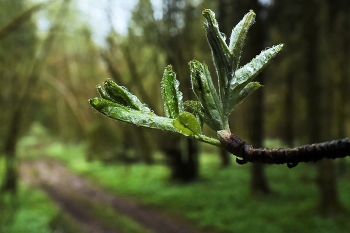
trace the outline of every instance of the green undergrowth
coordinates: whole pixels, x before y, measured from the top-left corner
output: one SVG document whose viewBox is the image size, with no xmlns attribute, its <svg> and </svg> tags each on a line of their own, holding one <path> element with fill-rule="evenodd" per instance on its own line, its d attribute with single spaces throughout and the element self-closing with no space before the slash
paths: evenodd
<svg viewBox="0 0 350 233">
<path fill-rule="evenodd" d="M 146 229 L 138 223 L 128 217 L 121 214 L 115 211 L 112 207 L 105 204 L 98 203 L 89 200 L 78 195 L 70 198 L 77 204 L 86 208 L 86 210 L 92 218 L 102 224 L 107 228 L 115 231 L 116 232 L 120 232 L 120 231 L 128 233 L 150 233 L 152 232 Z"/>
<path fill-rule="evenodd" d="M 86 232 L 79 224 L 66 213 L 64 211 L 60 211 L 59 213 L 52 218 L 49 224 L 49 225 L 52 233 L 60 232 L 58 233 L 86 233 Z M 32 231 L 35 232 L 37 231 Z"/>
<path fill-rule="evenodd" d="M 117 233 L 121 230 L 123 231 L 121 232 L 134 233 L 152 233 L 152 232 L 146 229 L 141 225 L 128 217 L 116 212 L 113 208 L 108 206 L 99 204 L 95 204 L 92 208 L 93 213 L 96 218 L 101 222 L 107 226 L 112 229 L 115 229 Z"/>
<path fill-rule="evenodd" d="M 18 192 L 17 197 L 15 197 L 10 194 L 0 194 L 0 232 L 9 233 L 27 232 L 30 233 L 41 233 L 52 232 L 50 228 L 50 223 L 53 218 L 59 213 L 59 209 L 51 202 L 45 194 L 40 191 L 29 188 L 23 185 L 21 185 Z"/>
<path fill-rule="evenodd" d="M 187 184 L 175 184 L 168 181 L 169 171 L 164 165 L 150 165 L 138 164 L 132 165 L 114 164 L 106 165 L 97 161 L 87 162 L 84 157 L 84 146 L 65 146 L 61 144 L 52 144 L 46 152 L 52 156 L 62 161 L 72 170 L 92 180 L 97 184 L 112 192 L 134 198 L 139 201 L 175 216 L 184 217 L 200 227 L 211 231 L 224 232 L 301 232 L 345 232 L 350 230 L 350 223 L 347 216 L 338 216 L 331 218 L 321 218 L 317 212 L 317 206 L 319 194 L 315 181 L 316 177 L 316 168 L 310 164 L 301 164 L 291 170 L 284 166 L 268 166 L 266 170 L 268 179 L 273 193 L 267 196 L 252 197 L 249 191 L 250 165 L 241 166 L 234 164 L 229 168 L 221 169 L 218 155 L 212 154 L 202 154 L 200 158 L 200 170 L 201 178 L 198 182 Z M 339 178 L 339 192 L 341 200 L 345 207 L 350 211 L 350 199 L 349 195 L 350 187 L 349 178 Z"/>
</svg>

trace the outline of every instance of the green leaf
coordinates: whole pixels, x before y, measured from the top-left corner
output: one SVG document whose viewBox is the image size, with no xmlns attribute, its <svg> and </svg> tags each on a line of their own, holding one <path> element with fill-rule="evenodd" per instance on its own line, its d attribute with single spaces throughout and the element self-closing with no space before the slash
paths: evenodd
<svg viewBox="0 0 350 233">
<path fill-rule="evenodd" d="M 215 66 L 218 77 L 219 83 L 219 92 L 221 97 L 221 101 L 225 99 L 225 90 L 227 89 L 229 81 L 233 78 L 234 72 L 232 65 L 233 57 L 229 50 L 229 49 L 225 41 L 227 36 L 220 32 L 218 24 L 215 18 L 215 14 L 211 10 L 207 9 L 202 12 L 202 13 L 206 20 L 204 24 L 207 40 L 210 46 L 212 54 L 213 61 Z"/>
<path fill-rule="evenodd" d="M 136 96 L 131 93 L 124 87 L 117 85 L 113 80 L 109 79 L 105 81 L 104 85 L 106 93 L 117 103 L 133 109 L 138 110 L 149 112 L 150 112 L 150 109 L 143 104 Z"/>
<path fill-rule="evenodd" d="M 184 102 L 184 106 L 187 108 L 191 109 L 193 113 L 197 118 L 197 115 L 200 119 L 201 126 L 204 121 L 209 127 L 213 129 L 217 128 L 217 127 L 215 123 L 216 122 L 212 123 L 213 122 L 209 116 L 207 115 L 209 114 L 205 114 L 205 111 L 203 107 L 199 101 L 197 101 L 189 100 Z"/>
<path fill-rule="evenodd" d="M 176 78 L 176 74 L 172 71 L 172 67 L 169 65 L 165 68 L 161 84 L 161 91 L 164 107 L 165 116 L 169 117 L 174 119 L 178 117 L 180 113 L 182 113 L 184 110 L 182 99 L 182 94 L 179 89 L 179 82 Z"/>
<path fill-rule="evenodd" d="M 265 68 L 268 63 L 276 56 L 278 52 L 282 50 L 283 46 L 283 44 L 279 44 L 261 52 L 261 53 L 254 58 L 248 63 L 239 69 L 235 72 L 235 78 L 231 81 L 230 86 L 234 87 L 235 85 L 240 84 L 248 80 L 251 80 L 256 77 L 263 68 Z"/>
<path fill-rule="evenodd" d="M 204 113 L 204 109 L 200 102 L 198 101 L 190 100 L 188 100 L 184 102 L 184 106 L 186 110 L 190 109 L 190 112 L 192 112 L 194 116 L 195 115 L 198 120 L 200 124 L 201 128 L 203 128 L 203 123 L 206 122 L 210 122 L 210 120 L 204 118 L 206 118 L 206 117 Z"/>
<path fill-rule="evenodd" d="M 96 97 L 96 98 L 89 99 L 90 104 L 99 112 L 113 119 L 125 122 L 139 126 L 157 129 L 166 130 L 174 132 L 177 132 L 172 123 L 173 119 L 158 116 L 150 111 L 142 111 L 133 109 L 115 102 Z"/>
<path fill-rule="evenodd" d="M 198 101 L 190 100 L 188 100 L 184 102 L 184 105 L 186 109 L 190 108 L 193 112 L 194 114 L 199 115 L 202 117 L 204 117 L 204 109 L 200 102 Z"/>
<path fill-rule="evenodd" d="M 108 94 L 101 86 L 101 85 L 98 84 L 96 87 L 98 92 L 99 93 L 101 98 L 115 102 L 114 101 L 114 99 L 110 96 Z"/>
<path fill-rule="evenodd" d="M 230 39 L 229 50 L 230 52 L 233 56 L 233 69 L 235 70 L 238 68 L 239 62 L 247 33 L 250 27 L 255 21 L 255 14 L 251 9 L 250 12 L 246 14 L 242 20 L 236 25 L 232 31 Z"/>
<path fill-rule="evenodd" d="M 204 120 L 209 120 L 205 122 L 209 125 L 214 126 L 213 129 L 217 131 L 224 128 L 226 126 L 223 122 L 222 104 L 217 93 L 212 81 L 210 74 L 206 65 L 194 60 L 189 63 L 191 72 L 191 78 L 192 88 L 195 94 L 203 107 L 205 116 Z"/>
<path fill-rule="evenodd" d="M 173 124 L 175 128 L 176 128 L 178 132 L 184 135 L 189 136 L 197 135 L 201 134 L 201 128 L 200 124 L 197 119 L 194 115 L 188 112 L 182 112 L 177 119 L 173 121 Z"/>
<path fill-rule="evenodd" d="M 243 102 L 243 101 L 247 96 L 251 94 L 256 90 L 262 86 L 257 82 L 250 82 L 236 95 L 232 101 L 234 104 L 233 109 L 239 104 Z"/>
<path fill-rule="evenodd" d="M 233 111 L 234 107 L 243 101 L 244 100 L 239 100 L 238 104 L 236 100 L 241 98 L 236 96 L 243 90 L 250 81 L 256 77 L 259 73 L 277 54 L 284 46 L 280 44 L 264 51 L 263 51 L 248 63 L 236 71 L 234 79 L 231 80 L 229 88 L 229 101 L 224 105 L 225 115 L 227 116 Z"/>
</svg>

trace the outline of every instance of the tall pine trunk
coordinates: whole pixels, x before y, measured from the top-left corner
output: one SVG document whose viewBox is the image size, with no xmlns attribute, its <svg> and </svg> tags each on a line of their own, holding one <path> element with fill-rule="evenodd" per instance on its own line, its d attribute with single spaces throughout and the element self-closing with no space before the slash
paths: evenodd
<svg viewBox="0 0 350 233">
<path fill-rule="evenodd" d="M 246 0 L 234 1 L 220 0 L 218 3 L 218 20 L 221 30 L 228 36 L 230 35 L 234 22 L 238 23 L 241 18 L 245 14 L 251 9 L 255 11 L 258 19 L 256 23 L 253 25 L 248 34 L 248 38 L 246 42 L 244 57 L 243 56 L 240 63 L 244 64 L 261 52 L 265 47 L 266 36 L 265 32 L 266 28 L 266 20 L 260 18 L 263 8 L 259 5 L 257 0 Z M 263 147 L 264 133 L 264 94 L 262 89 L 260 89 L 249 98 L 246 103 L 247 109 L 247 118 L 245 122 L 247 135 L 247 141 L 254 146 L 259 147 Z M 256 163 L 251 165 L 251 175 L 250 188 L 253 195 L 262 193 L 265 194 L 271 192 L 265 174 L 265 166 L 262 164 Z M 258 76 L 257 81 L 264 83 L 263 73 Z M 222 156 L 222 164 L 224 164 L 226 157 Z"/>
<path fill-rule="evenodd" d="M 189 70 L 186 61 L 193 59 L 193 44 L 189 43 L 191 41 L 191 37 L 190 33 L 185 33 L 190 26 L 191 18 L 193 14 L 194 8 L 183 0 L 164 0 L 163 5 L 165 10 L 163 16 L 164 23 L 167 29 L 166 35 L 164 35 L 162 46 L 167 53 L 166 63 L 172 65 L 174 70 L 177 74 L 177 77 L 182 85 L 183 90 L 184 99 L 192 99 L 192 92 L 190 91 Z M 161 144 L 162 151 L 166 154 L 171 170 L 171 179 L 176 181 L 185 182 L 193 181 L 198 179 L 198 168 L 199 164 L 198 160 L 199 152 L 199 147 L 198 142 L 190 139 L 183 140 L 179 136 L 168 135 L 162 139 Z M 184 28 L 177 28 L 178 23 L 177 21 L 183 17 L 185 24 Z M 186 41 L 187 48 L 180 47 L 182 41 Z M 176 28 L 178 30 L 178 34 L 172 35 L 171 31 Z M 181 8 L 182 3 L 186 6 Z M 190 56 L 189 59 L 186 54 Z"/>
<path fill-rule="evenodd" d="M 263 147 L 264 135 L 264 89 L 262 88 L 252 95 L 250 99 L 250 104 L 248 107 L 248 120 L 247 125 L 248 133 L 248 137 L 252 145 L 259 147 Z M 252 28 L 249 35 L 250 40 L 248 40 L 246 46 L 249 50 L 251 57 L 256 56 L 260 51 L 264 49 L 265 45 L 264 44 L 267 39 L 266 32 L 268 29 L 267 20 L 260 19 L 256 23 Z M 267 194 L 271 192 L 265 173 L 265 166 L 259 163 L 255 163 L 251 165 L 251 179 L 250 183 L 251 187 L 250 186 L 252 195 Z M 257 2 L 252 0 L 251 3 L 251 7 L 257 14 L 258 19 L 263 13 L 263 12 L 268 10 L 260 6 Z M 264 84 L 264 73 L 260 73 L 257 78 L 260 83 Z"/>
<path fill-rule="evenodd" d="M 20 125 L 21 120 L 23 113 L 23 109 L 18 108 L 17 111 L 14 112 L 9 125 L 9 129 L 4 146 L 4 150 L 6 162 L 5 171 L 6 171 L 4 179 L 1 187 L 1 191 L 5 191 L 12 192 L 14 195 L 17 191 L 18 181 L 18 175 L 16 161 L 17 163 L 16 156 L 16 147 L 19 135 Z"/>
<path fill-rule="evenodd" d="M 309 139 L 309 143 L 321 142 L 329 139 L 330 131 L 330 109 L 332 104 L 330 100 L 330 78 L 331 73 L 327 65 L 330 62 L 329 57 L 330 41 L 328 40 L 329 32 L 329 14 L 328 3 L 326 0 L 320 1 L 313 0 L 308 3 L 308 9 L 315 9 L 311 12 L 305 12 L 307 24 L 304 29 L 307 42 L 307 50 L 306 50 L 308 82 L 307 99 L 308 111 L 307 116 Z M 322 160 L 316 164 L 318 173 L 317 183 L 320 193 L 319 210 L 322 215 L 329 216 L 341 212 L 342 208 L 338 195 L 337 184 L 334 162 L 330 160 Z"/>
</svg>

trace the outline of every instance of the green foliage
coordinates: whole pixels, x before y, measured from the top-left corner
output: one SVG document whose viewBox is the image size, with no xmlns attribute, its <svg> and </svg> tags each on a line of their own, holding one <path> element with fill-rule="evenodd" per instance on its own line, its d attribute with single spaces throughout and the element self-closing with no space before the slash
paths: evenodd
<svg viewBox="0 0 350 233">
<path fill-rule="evenodd" d="M 50 233 L 51 231 L 49 226 L 51 221 L 59 211 L 57 207 L 53 204 L 43 192 L 36 190 L 29 189 L 28 187 L 21 186 L 18 194 L 17 198 L 2 194 L 0 197 L 0 209 L 1 207 L 0 216 L 0 232 L 14 233 L 21 232 L 35 232 Z"/>
<path fill-rule="evenodd" d="M 105 82 L 105 89 L 107 93 L 106 93 L 112 101 L 130 108 L 133 109 L 145 112 L 150 112 L 149 108 L 148 108 L 142 104 L 140 100 L 134 95 L 130 93 L 127 89 L 118 85 L 111 80 L 110 79 Z"/>
<path fill-rule="evenodd" d="M 203 119 L 206 124 L 216 131 L 218 131 L 221 129 L 228 129 L 228 123 L 224 118 L 221 106 L 222 106 L 222 102 L 221 102 L 213 83 L 208 69 L 206 65 L 201 63 L 197 61 L 192 61 L 188 64 L 190 65 L 191 75 L 192 88 L 196 96 L 199 100 L 201 105 L 203 108 L 203 115 L 206 117 Z"/>
<path fill-rule="evenodd" d="M 74 233 L 86 233 L 81 225 L 79 225 L 79 223 L 68 214 L 62 211 L 60 211 L 50 222 L 49 227 L 50 225 L 51 232 L 55 232 Z M 38 231 L 38 229 L 34 229 L 34 231 Z"/>
<path fill-rule="evenodd" d="M 151 128 L 166 130 L 171 131 L 176 131 L 172 124 L 173 120 L 169 118 L 157 116 L 156 114 L 148 110 L 144 111 L 136 110 L 124 105 L 119 104 L 105 99 L 98 98 L 90 99 L 90 104 L 97 110 L 101 113 L 111 118 L 130 123 L 140 126 Z"/>
<path fill-rule="evenodd" d="M 90 104 L 98 111 L 114 119 L 126 122 L 140 126 L 170 131 L 194 138 L 215 145 L 220 146 L 219 141 L 213 138 L 208 137 L 202 134 L 202 130 L 203 122 L 215 131 L 225 130 L 229 130 L 228 118 L 230 114 L 238 104 L 242 102 L 245 98 L 261 86 L 258 82 L 250 82 L 284 46 L 278 45 L 264 51 L 246 65 L 238 69 L 239 62 L 244 42 L 249 28 L 253 23 L 255 18 L 255 14 L 252 10 L 247 14 L 244 17 L 232 31 L 229 44 L 227 44 L 225 36 L 220 31 L 214 13 L 208 9 L 202 13 L 206 20 L 204 25 L 208 42 L 212 52 L 212 58 L 217 71 L 218 81 L 217 89 L 206 65 L 194 60 L 189 63 L 191 74 L 192 89 L 199 101 L 187 101 L 183 103 L 181 91 L 179 89 L 179 82 L 176 78 L 176 74 L 172 70 L 171 66 L 166 66 L 161 83 L 161 91 L 163 102 L 165 117 L 158 116 L 138 100 L 139 99 L 124 88 L 109 80 L 105 81 L 104 90 L 99 85 L 97 88 L 101 98 L 94 98 L 90 99 Z M 184 111 L 184 105 L 192 110 L 193 114 Z"/>
<path fill-rule="evenodd" d="M 115 230 L 115 232 L 118 232 L 122 230 L 123 232 L 138 233 L 152 233 L 151 231 L 145 228 L 139 223 L 130 218 L 129 217 L 115 211 L 116 210 L 112 207 L 107 205 L 96 203 L 92 203 L 94 204 L 89 204 L 90 210 L 95 219 L 102 223 L 111 229 Z M 82 203 L 86 205 L 88 204 L 86 203 Z"/>
<path fill-rule="evenodd" d="M 161 83 L 161 92 L 164 105 L 164 109 L 165 115 L 166 117 L 174 119 L 178 117 L 184 110 L 184 108 L 182 100 L 182 96 L 183 96 L 179 89 L 179 82 L 176 78 L 176 74 L 172 70 L 171 66 L 170 65 L 165 68 L 165 69 L 163 77 Z"/>
<path fill-rule="evenodd" d="M 188 112 L 184 112 L 174 121 L 173 122 L 174 127 L 182 134 L 187 136 L 196 135 L 200 135 L 201 133 L 201 127 L 199 123 L 197 118 L 192 114 Z"/>
</svg>

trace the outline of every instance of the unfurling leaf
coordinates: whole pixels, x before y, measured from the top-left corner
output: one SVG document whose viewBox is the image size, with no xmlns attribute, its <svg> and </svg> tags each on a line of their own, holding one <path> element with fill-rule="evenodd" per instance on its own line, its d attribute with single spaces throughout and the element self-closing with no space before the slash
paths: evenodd
<svg viewBox="0 0 350 233">
<path fill-rule="evenodd" d="M 277 54 L 283 48 L 283 44 L 280 44 L 264 51 L 263 51 L 253 59 L 247 64 L 242 67 L 235 72 L 235 77 L 231 80 L 229 88 L 229 96 L 228 101 L 225 106 L 225 115 L 229 115 L 233 110 L 235 106 L 242 102 L 245 97 L 241 99 L 242 95 L 238 94 L 242 92 L 246 93 L 247 92 L 242 90 L 249 84 L 251 80 L 255 78 L 259 73 Z M 254 90 L 258 89 L 256 82 L 255 84 L 250 86 L 249 90 Z M 242 96 L 248 96 L 251 92 L 248 94 Z M 250 89 L 254 86 L 257 88 Z M 239 102 L 236 101 L 239 100 Z"/>
<path fill-rule="evenodd" d="M 150 109 L 143 104 L 136 96 L 131 93 L 124 87 L 118 85 L 113 81 L 111 79 L 107 79 L 104 84 L 105 90 L 109 97 L 110 97 L 114 100 L 113 101 L 121 105 L 137 110 L 146 111 L 150 112 Z M 101 96 L 101 93 L 99 89 L 100 94 Z M 102 98 L 104 98 L 103 95 Z"/>
<path fill-rule="evenodd" d="M 100 84 L 99 83 L 96 87 L 99 94 L 101 98 L 111 101 L 115 102 L 115 100 L 104 90 Z"/>
<path fill-rule="evenodd" d="M 196 115 L 201 116 L 199 117 L 204 118 L 204 110 L 200 102 L 199 101 L 189 100 L 187 101 L 186 102 L 185 100 L 184 105 L 187 110 L 188 108 L 192 110 L 191 112 L 193 112 L 195 116 Z"/>
<path fill-rule="evenodd" d="M 172 67 L 170 65 L 165 68 L 163 76 L 161 83 L 161 91 L 164 107 L 165 116 L 166 116 L 173 119 L 177 118 L 184 110 L 182 99 L 182 94 L 179 89 L 179 82 L 176 78 L 176 74 L 172 71 Z"/>
<path fill-rule="evenodd" d="M 177 131 L 182 134 L 188 136 L 198 135 L 201 134 L 201 128 L 200 124 L 197 119 L 194 115 L 188 112 L 182 112 L 177 119 L 173 121 L 173 124 Z"/>
<path fill-rule="evenodd" d="M 212 128 L 217 131 L 226 127 L 226 123 L 223 122 L 223 118 L 222 105 L 214 85 L 210 76 L 210 74 L 206 65 L 194 60 L 189 63 L 190 67 L 192 88 L 195 94 L 203 107 L 204 111 L 204 115 L 208 116 L 203 120 L 209 120 L 209 122 L 205 122 L 209 125 L 214 127 Z"/>
<path fill-rule="evenodd" d="M 281 51 L 283 47 L 283 44 L 279 44 L 261 52 L 261 53 L 254 58 L 248 63 L 239 69 L 235 72 L 235 77 L 232 81 L 231 79 L 230 87 L 235 85 L 240 84 L 246 81 L 251 80 L 256 77 L 259 73 L 277 54 L 277 53 Z"/>
<path fill-rule="evenodd" d="M 232 106 L 232 109 L 242 102 L 247 96 L 251 94 L 256 90 L 262 86 L 257 82 L 250 82 L 236 95 L 232 101 L 234 104 L 234 106 Z"/>
<path fill-rule="evenodd" d="M 254 23 L 255 19 L 255 13 L 251 10 L 250 12 L 246 14 L 242 20 L 233 28 L 230 39 L 229 50 L 230 52 L 233 56 L 233 69 L 235 70 L 238 68 L 239 62 L 241 55 L 242 50 L 247 33 L 251 25 Z M 229 82 L 231 81 L 230 79 Z"/>
<path fill-rule="evenodd" d="M 172 124 L 173 120 L 169 118 L 157 116 L 157 115 L 150 111 L 146 111 L 136 110 L 118 103 L 96 97 L 96 98 L 89 99 L 90 104 L 99 112 L 113 119 L 125 122 L 139 126 L 176 132 L 176 130 Z"/>
<path fill-rule="evenodd" d="M 229 81 L 233 78 L 234 72 L 232 68 L 232 64 L 233 58 L 225 41 L 227 36 L 220 32 L 218 24 L 215 18 L 214 12 L 206 8 L 202 13 L 206 20 L 204 25 L 206 32 L 207 40 L 210 46 L 212 54 L 213 61 L 215 66 L 218 77 L 219 83 L 219 92 L 221 97 L 221 101 L 225 99 L 225 91 L 227 88 Z"/>
</svg>

